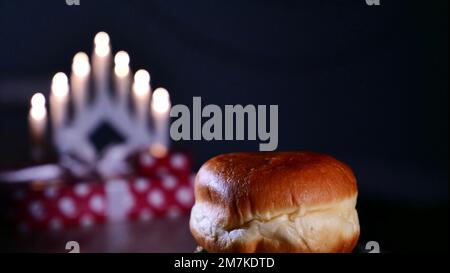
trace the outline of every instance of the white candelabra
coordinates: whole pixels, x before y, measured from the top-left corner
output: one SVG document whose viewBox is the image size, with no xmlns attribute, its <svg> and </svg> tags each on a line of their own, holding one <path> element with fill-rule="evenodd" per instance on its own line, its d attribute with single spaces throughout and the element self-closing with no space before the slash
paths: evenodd
<svg viewBox="0 0 450 273">
<path fill-rule="evenodd" d="M 156 89 L 152 96 L 149 73 L 142 69 L 136 72 L 132 83 L 129 65 L 130 57 L 125 51 L 119 51 L 114 58 L 114 74 L 113 78 L 114 88 L 110 87 L 112 64 L 110 37 L 104 32 L 99 32 L 94 38 L 94 50 L 92 56 L 92 70 L 87 53 L 79 52 L 74 56 L 70 78 L 70 84 L 68 77 L 62 72 L 56 73 L 52 80 L 50 98 L 50 109 L 53 137 L 53 143 L 60 155 L 71 155 L 85 163 L 101 165 L 101 161 L 96 150 L 89 137 L 102 123 L 107 123 L 124 137 L 125 143 L 114 147 L 107 152 L 103 157 L 108 162 L 109 168 L 113 168 L 115 164 L 111 164 L 111 158 L 116 158 L 118 162 L 130 151 L 147 147 L 156 155 L 162 155 L 168 150 L 169 142 L 168 132 L 169 114 L 171 104 L 168 92 L 162 88 Z M 41 94 L 34 97 L 29 119 L 33 139 L 42 139 L 45 131 L 41 128 L 45 126 L 46 118 L 43 122 L 43 115 L 37 115 L 36 112 L 45 112 L 45 99 Z M 68 104 L 71 98 L 73 100 L 74 114 L 72 119 L 68 120 Z M 130 91 L 134 109 L 134 113 L 128 108 Z M 92 103 L 88 102 L 88 96 L 91 91 L 94 96 Z M 94 84 L 94 88 L 90 88 L 91 73 Z M 149 120 L 153 121 L 153 131 L 149 125 Z M 41 141 L 34 141 L 35 145 L 41 145 Z"/>
</svg>

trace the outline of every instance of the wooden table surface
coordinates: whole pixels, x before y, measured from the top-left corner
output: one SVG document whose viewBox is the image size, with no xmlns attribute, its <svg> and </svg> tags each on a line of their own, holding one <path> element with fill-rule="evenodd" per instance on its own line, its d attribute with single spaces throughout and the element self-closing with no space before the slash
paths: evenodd
<svg viewBox="0 0 450 273">
<path fill-rule="evenodd" d="M 123 252 L 182 252 L 191 253 L 195 250 L 196 244 L 189 230 L 189 216 L 185 215 L 175 219 L 154 219 L 144 222 L 125 222 L 109 223 L 90 227 L 74 228 L 58 231 L 46 231 L 32 232 L 17 234 L 9 234 L 0 245 L 0 250 L 8 252 L 69 252 L 65 248 L 67 241 L 77 241 L 80 246 L 80 252 L 104 252 L 108 253 Z"/>
</svg>

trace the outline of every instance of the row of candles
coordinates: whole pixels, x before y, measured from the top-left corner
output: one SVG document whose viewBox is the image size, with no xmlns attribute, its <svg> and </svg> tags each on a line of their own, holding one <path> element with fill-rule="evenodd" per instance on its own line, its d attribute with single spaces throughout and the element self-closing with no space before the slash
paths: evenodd
<svg viewBox="0 0 450 273">
<path fill-rule="evenodd" d="M 171 104 L 168 91 L 163 88 L 158 88 L 152 92 L 150 84 L 150 75 L 146 70 L 140 69 L 134 75 L 134 80 L 131 85 L 131 73 L 129 65 L 130 59 L 128 53 L 124 51 L 118 51 L 114 57 L 114 78 L 118 107 L 128 107 L 128 91 L 132 89 L 132 96 L 135 109 L 136 117 L 141 124 L 147 124 L 150 113 L 153 118 L 154 126 L 154 137 L 160 147 L 166 150 L 169 142 L 168 132 L 169 114 Z M 68 110 L 69 92 L 71 93 L 76 111 L 82 111 L 87 102 L 87 92 L 89 88 L 91 69 L 88 55 L 82 51 L 73 56 L 72 71 L 70 77 L 70 84 L 67 76 L 62 72 L 56 73 L 52 79 L 50 96 L 49 100 L 53 133 L 56 134 L 65 124 Z M 105 96 L 108 89 L 110 63 L 112 58 L 109 34 L 100 31 L 94 38 L 94 52 L 92 58 L 92 73 L 98 96 Z M 32 141 L 34 146 L 42 146 L 45 136 L 48 121 L 45 96 L 41 93 L 35 93 L 31 99 L 31 107 L 29 113 L 29 124 Z"/>
</svg>

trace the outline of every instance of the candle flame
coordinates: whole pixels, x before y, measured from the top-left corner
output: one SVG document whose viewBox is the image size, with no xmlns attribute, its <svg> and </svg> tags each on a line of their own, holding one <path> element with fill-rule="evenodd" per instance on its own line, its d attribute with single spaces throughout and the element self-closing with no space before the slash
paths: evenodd
<svg viewBox="0 0 450 273">
<path fill-rule="evenodd" d="M 152 98 L 152 107 L 155 112 L 160 113 L 167 113 L 169 110 L 171 105 L 168 91 L 164 88 L 157 88 L 154 92 Z"/>
<path fill-rule="evenodd" d="M 140 82 L 134 82 L 133 85 L 133 92 L 137 95 L 141 97 L 147 95 L 150 91 L 150 87 L 148 83 L 147 84 Z"/>
<path fill-rule="evenodd" d="M 58 97 L 64 97 L 68 95 L 69 89 L 68 80 L 67 75 L 61 72 L 57 72 L 54 76 L 52 80 L 52 84 L 51 89 L 53 94 Z"/>
<path fill-rule="evenodd" d="M 116 75 L 119 77 L 124 77 L 128 75 L 129 73 L 129 67 L 127 66 L 125 67 L 115 66 L 114 70 Z"/>
<path fill-rule="evenodd" d="M 101 32 L 97 33 L 94 39 L 95 49 L 95 54 L 99 56 L 100 57 L 105 57 L 110 51 L 110 40 L 109 35 L 105 32 Z"/>
<path fill-rule="evenodd" d="M 108 55 L 110 51 L 110 47 L 108 46 L 96 46 L 95 49 L 95 54 L 100 57 L 104 57 Z"/>
<path fill-rule="evenodd" d="M 164 145 L 159 143 L 155 143 L 151 145 L 149 149 L 149 153 L 158 158 L 162 158 L 166 156 L 168 152 L 168 148 Z"/>
<path fill-rule="evenodd" d="M 127 76 L 129 72 L 129 63 L 130 59 L 128 53 L 124 51 L 118 51 L 120 52 L 116 53 L 114 60 L 115 64 L 115 68 L 114 68 L 116 76 L 122 77 Z"/>
<path fill-rule="evenodd" d="M 141 69 L 135 73 L 134 80 L 137 83 L 149 83 L 150 81 L 150 75 L 147 70 Z"/>
<path fill-rule="evenodd" d="M 136 72 L 134 76 L 133 91 L 139 96 L 143 96 L 149 93 L 150 91 L 150 77 L 149 73 L 145 70 L 141 69 Z"/>
<path fill-rule="evenodd" d="M 30 115 L 33 120 L 42 120 L 46 118 L 47 112 L 45 106 L 32 106 L 30 110 Z"/>
<path fill-rule="evenodd" d="M 45 107 L 46 101 L 46 100 L 43 94 L 38 92 L 33 95 L 31 99 L 31 107 Z"/>
<path fill-rule="evenodd" d="M 72 66 L 73 73 L 78 76 L 83 77 L 88 75 L 90 71 L 90 67 L 89 58 L 87 54 L 83 52 L 78 52 L 74 57 L 73 59 Z"/>
<path fill-rule="evenodd" d="M 109 45 L 110 40 L 109 35 L 105 32 L 101 31 L 103 32 L 99 32 L 95 35 L 94 42 L 96 46 L 105 46 Z"/>
<path fill-rule="evenodd" d="M 128 53 L 124 51 L 120 51 L 116 53 L 114 60 L 116 66 L 128 66 L 129 64 L 130 59 Z"/>
</svg>

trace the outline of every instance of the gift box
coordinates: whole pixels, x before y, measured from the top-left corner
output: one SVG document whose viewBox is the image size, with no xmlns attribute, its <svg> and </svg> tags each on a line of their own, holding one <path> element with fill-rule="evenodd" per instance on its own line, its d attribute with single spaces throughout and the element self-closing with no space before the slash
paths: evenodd
<svg viewBox="0 0 450 273">
<path fill-rule="evenodd" d="M 148 153 L 143 152 L 134 156 L 132 160 L 135 170 L 129 175 L 104 180 L 96 179 L 67 181 L 34 181 L 20 186 L 11 185 L 10 189 L 12 200 L 9 213 L 10 220 L 17 225 L 23 231 L 41 229 L 57 230 L 69 227 L 77 226 L 86 227 L 110 221 L 147 221 L 157 217 L 166 217 L 173 218 L 189 213 L 194 201 L 193 190 L 193 180 L 194 176 L 191 171 L 191 159 L 187 153 L 179 152 L 171 152 L 167 156 L 159 158 L 153 157 Z"/>
</svg>

